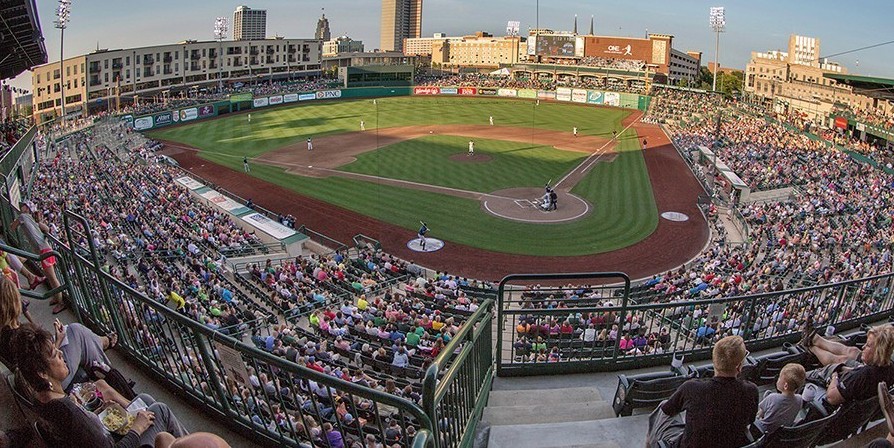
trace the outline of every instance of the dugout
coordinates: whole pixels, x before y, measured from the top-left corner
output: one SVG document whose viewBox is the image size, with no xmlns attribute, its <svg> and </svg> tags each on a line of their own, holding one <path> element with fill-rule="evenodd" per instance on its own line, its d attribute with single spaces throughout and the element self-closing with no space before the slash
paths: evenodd
<svg viewBox="0 0 894 448">
<path fill-rule="evenodd" d="M 354 87 L 389 86 L 410 86 L 413 82 L 415 71 L 414 65 L 381 65 L 338 67 L 338 78 L 343 87 L 349 88 Z"/>
</svg>

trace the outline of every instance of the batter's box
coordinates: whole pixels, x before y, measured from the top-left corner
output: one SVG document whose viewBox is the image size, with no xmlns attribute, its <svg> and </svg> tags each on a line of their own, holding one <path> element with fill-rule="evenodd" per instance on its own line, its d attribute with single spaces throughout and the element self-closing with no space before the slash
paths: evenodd
<svg viewBox="0 0 894 448">
<path fill-rule="evenodd" d="M 523 199 L 521 200 L 514 200 L 514 201 L 519 207 L 524 208 L 532 208 L 536 206 L 536 205 L 529 200 Z"/>
</svg>

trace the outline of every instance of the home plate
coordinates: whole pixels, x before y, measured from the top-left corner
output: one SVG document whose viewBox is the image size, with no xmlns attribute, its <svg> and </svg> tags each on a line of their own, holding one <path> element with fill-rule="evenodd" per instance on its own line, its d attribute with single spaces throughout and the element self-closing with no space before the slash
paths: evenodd
<svg viewBox="0 0 894 448">
<path fill-rule="evenodd" d="M 412 250 L 418 252 L 433 252 L 439 250 L 444 247 L 444 242 L 441 240 L 433 238 L 425 238 L 425 244 L 423 248 L 420 238 L 415 238 L 407 242 L 407 247 Z"/>
<path fill-rule="evenodd" d="M 311 165 L 309 165 L 308 168 L 313 168 L 313 166 Z"/>
</svg>

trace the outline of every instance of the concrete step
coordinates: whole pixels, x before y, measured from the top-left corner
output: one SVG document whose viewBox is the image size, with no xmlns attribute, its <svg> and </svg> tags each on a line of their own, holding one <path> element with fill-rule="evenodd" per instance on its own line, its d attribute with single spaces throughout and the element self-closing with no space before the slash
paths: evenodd
<svg viewBox="0 0 894 448">
<path fill-rule="evenodd" d="M 576 403 L 588 403 L 604 401 L 598 389 L 594 387 L 578 387 L 574 388 L 529 390 L 494 390 L 490 392 L 488 403 L 488 407 L 511 406 L 528 406 L 533 403 L 541 405 L 546 405 Z"/>
<path fill-rule="evenodd" d="M 615 415 L 610 403 L 601 401 L 574 403 L 541 404 L 531 399 L 526 405 L 508 406 L 489 406 L 484 410 L 483 419 L 495 427 L 499 425 L 522 425 L 584 421 L 603 419 L 613 419 Z"/>
<path fill-rule="evenodd" d="M 569 448 L 576 447 L 601 448 L 644 447 L 648 423 L 648 415 L 637 416 L 588 421 L 523 425 L 491 426 L 488 442 L 488 448 Z"/>
</svg>

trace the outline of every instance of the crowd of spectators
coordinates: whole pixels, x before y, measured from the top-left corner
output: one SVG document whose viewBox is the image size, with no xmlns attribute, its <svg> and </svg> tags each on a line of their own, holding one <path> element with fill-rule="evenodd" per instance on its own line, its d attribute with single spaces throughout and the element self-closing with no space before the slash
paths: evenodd
<svg viewBox="0 0 894 448">
<path fill-rule="evenodd" d="M 628 82 L 614 78 L 600 78 L 593 76 L 582 75 L 577 78 L 565 75 L 560 75 L 559 79 L 546 78 L 513 77 L 502 75 L 474 74 L 447 74 L 442 76 L 430 75 L 419 75 L 414 79 L 417 86 L 483 87 L 519 89 L 554 90 L 558 87 L 567 87 L 591 89 L 601 89 L 619 92 L 646 94 L 645 82 L 638 80 Z"/>
<path fill-rule="evenodd" d="M 642 60 L 623 59 L 592 56 L 588 56 L 580 59 L 577 65 L 610 69 L 630 71 L 641 72 L 645 70 L 646 66 L 646 62 Z"/>
<path fill-rule="evenodd" d="M 859 121 L 868 124 L 879 127 L 888 131 L 894 131 L 894 113 L 890 112 L 886 113 L 883 109 L 877 108 L 854 108 L 841 104 L 836 104 L 832 111 L 833 114 L 839 115 Z"/>
</svg>

